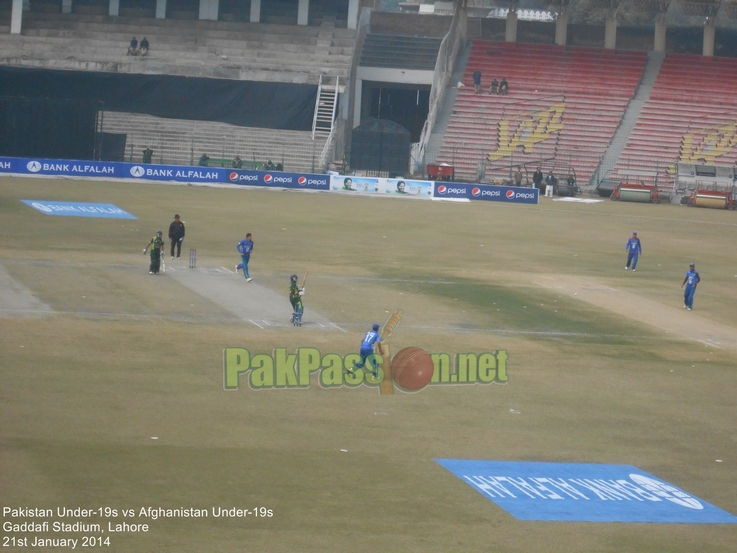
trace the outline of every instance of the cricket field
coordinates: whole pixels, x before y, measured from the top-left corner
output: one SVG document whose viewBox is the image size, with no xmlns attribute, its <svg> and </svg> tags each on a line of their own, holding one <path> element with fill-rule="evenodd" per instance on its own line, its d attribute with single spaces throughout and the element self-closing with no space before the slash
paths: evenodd
<svg viewBox="0 0 737 553">
<path fill-rule="evenodd" d="M 737 257 L 737 213 L 710 209 L 606 201 L 592 204 L 551 201 L 529 206 L 485 202 L 455 203 L 271 190 L 3 177 L 0 181 L 0 483 L 3 551 L 64 551 L 86 547 L 119 552 L 363 552 L 676 553 L 737 551 L 737 524 L 527 521 L 517 518 L 438 464 L 437 459 L 626 465 L 640 469 L 727 513 L 737 514 Z M 313 347 L 322 359 L 351 359 L 373 322 L 382 324 L 399 308 L 404 314 L 387 343 L 393 354 L 408 346 L 439 354 L 506 352 L 506 381 L 432 384 L 418 392 L 381 395 L 377 385 L 340 385 L 341 370 L 327 387 L 316 369 L 294 385 L 277 385 L 286 372 L 275 356 Z M 171 260 L 166 242 L 166 274 L 151 276 L 143 249 L 158 229 L 165 234 L 176 212 L 187 225 L 181 260 Z M 137 219 L 51 216 L 20 200 L 112 203 Z M 303 327 L 289 325 L 288 277 L 308 273 Z M 225 389 L 225 348 L 248 350 L 252 372 L 241 373 L 238 387 Z M 233 268 L 240 261 L 235 245 L 248 231 L 254 238 L 250 284 Z M 683 310 L 683 280 L 690 261 L 701 274 L 693 311 Z M 625 271 L 625 242 L 636 229 L 644 247 L 636 272 Z M 197 249 L 197 268 L 188 268 L 189 249 Z"/>
</svg>

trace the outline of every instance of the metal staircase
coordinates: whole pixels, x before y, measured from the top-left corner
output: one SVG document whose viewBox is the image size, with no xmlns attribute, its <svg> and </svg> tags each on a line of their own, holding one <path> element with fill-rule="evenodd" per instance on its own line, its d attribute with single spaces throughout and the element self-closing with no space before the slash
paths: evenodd
<svg viewBox="0 0 737 553">
<path fill-rule="evenodd" d="M 329 137 L 333 132 L 336 108 L 337 108 L 339 88 L 339 77 L 320 75 L 317 97 L 313 120 L 312 133 L 313 141 L 316 137 Z"/>
</svg>

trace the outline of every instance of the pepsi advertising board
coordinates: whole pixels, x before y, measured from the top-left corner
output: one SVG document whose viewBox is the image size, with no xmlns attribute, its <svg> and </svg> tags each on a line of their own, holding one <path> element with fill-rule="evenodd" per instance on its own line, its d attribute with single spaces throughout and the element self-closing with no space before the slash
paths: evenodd
<svg viewBox="0 0 737 553">
<path fill-rule="evenodd" d="M 473 184 L 446 182 L 435 182 L 434 198 L 438 198 L 480 200 L 512 203 L 539 204 L 539 190 L 535 188 L 513 187 L 493 185 Z"/>
<path fill-rule="evenodd" d="M 321 190 L 329 190 L 329 176 L 327 175 L 293 173 L 270 171 L 263 171 L 232 169 L 227 171 L 227 182 L 232 184 L 286 188 Z"/>
</svg>

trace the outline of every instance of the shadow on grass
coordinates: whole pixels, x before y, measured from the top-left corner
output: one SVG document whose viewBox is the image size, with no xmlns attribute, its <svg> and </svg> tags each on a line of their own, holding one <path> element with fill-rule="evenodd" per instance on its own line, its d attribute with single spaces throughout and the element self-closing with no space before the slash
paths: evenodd
<svg viewBox="0 0 737 553">
<path fill-rule="evenodd" d="M 521 333 L 544 340 L 619 345 L 633 344 L 654 335 L 643 327 L 578 300 L 534 288 L 521 288 L 504 286 L 455 277 L 439 279 L 437 275 L 400 274 L 384 274 L 380 276 L 390 278 L 394 286 L 402 291 L 425 295 L 441 300 L 462 303 L 465 309 L 472 309 L 482 324 L 488 328 L 498 332 Z M 396 282 L 399 278 L 414 282 Z"/>
</svg>

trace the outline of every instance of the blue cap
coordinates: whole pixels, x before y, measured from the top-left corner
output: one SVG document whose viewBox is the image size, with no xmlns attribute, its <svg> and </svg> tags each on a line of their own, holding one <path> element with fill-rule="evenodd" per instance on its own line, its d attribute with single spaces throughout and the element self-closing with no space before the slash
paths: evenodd
<svg viewBox="0 0 737 553">
<path fill-rule="evenodd" d="M 378 324 L 374 324 L 372 328 L 373 328 L 374 331 L 378 331 L 380 327 L 380 325 Z"/>
<path fill-rule="evenodd" d="M 690 266 L 695 266 L 695 263 L 690 263 L 689 267 Z"/>
</svg>

